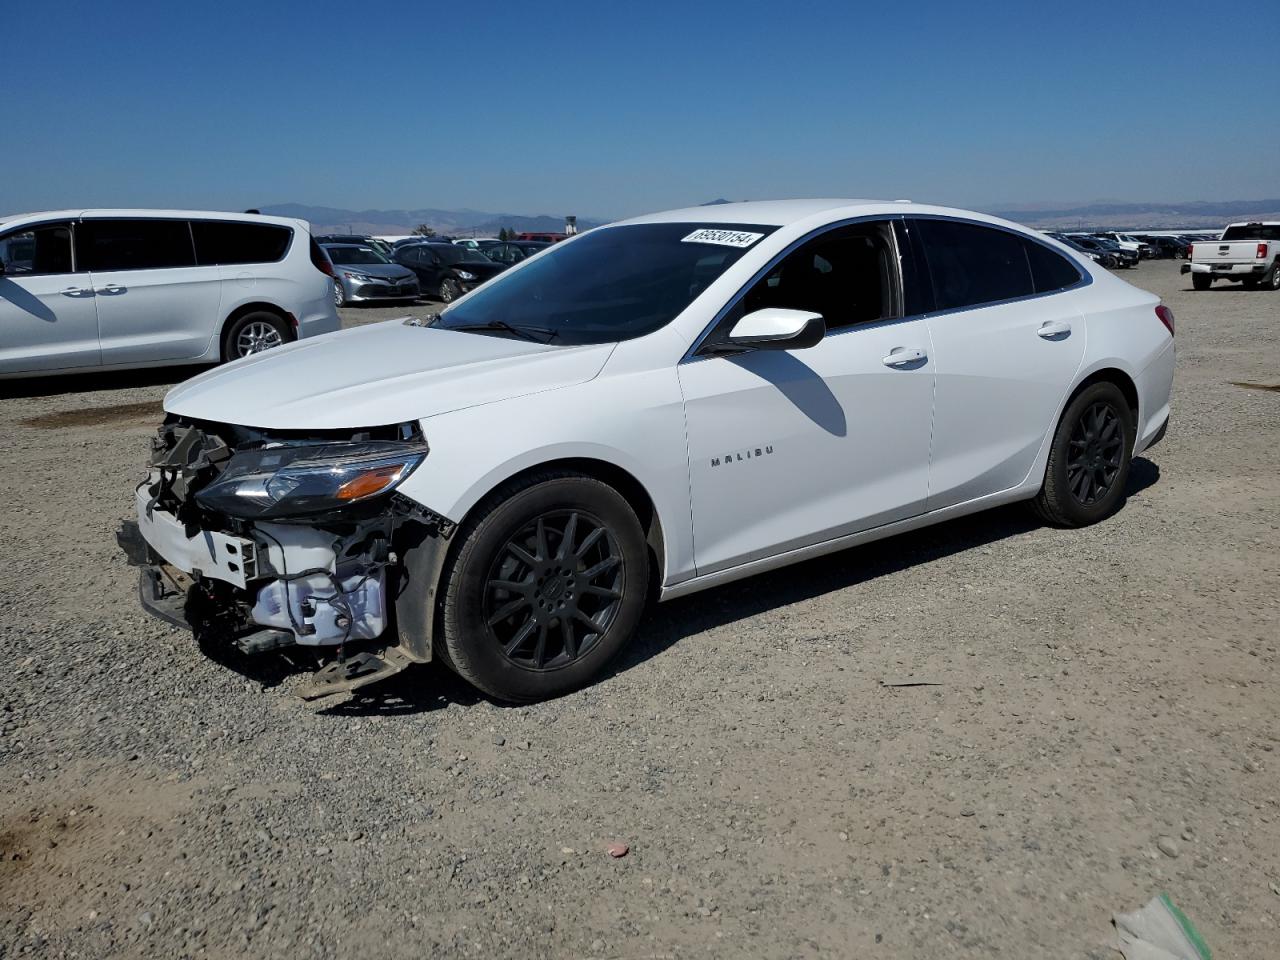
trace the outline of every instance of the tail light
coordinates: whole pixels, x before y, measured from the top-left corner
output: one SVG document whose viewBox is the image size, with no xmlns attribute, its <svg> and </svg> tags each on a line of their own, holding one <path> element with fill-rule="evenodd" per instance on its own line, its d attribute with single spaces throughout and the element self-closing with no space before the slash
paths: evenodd
<svg viewBox="0 0 1280 960">
<path fill-rule="evenodd" d="M 310 242 L 310 255 L 313 265 L 324 274 L 336 279 L 336 274 L 331 262 L 326 254 L 313 237 Z"/>
<path fill-rule="evenodd" d="M 1186 252 L 1186 259 L 1191 259 L 1193 256 L 1194 244 L 1188 244 Z"/>
<path fill-rule="evenodd" d="M 1256 250 L 1256 258 L 1265 258 L 1268 254 L 1268 243 L 1258 243 Z"/>
<path fill-rule="evenodd" d="M 1174 315 L 1171 309 L 1162 304 L 1155 307 L 1155 313 L 1159 319 L 1167 329 L 1172 337 L 1175 332 L 1175 320 Z"/>
</svg>

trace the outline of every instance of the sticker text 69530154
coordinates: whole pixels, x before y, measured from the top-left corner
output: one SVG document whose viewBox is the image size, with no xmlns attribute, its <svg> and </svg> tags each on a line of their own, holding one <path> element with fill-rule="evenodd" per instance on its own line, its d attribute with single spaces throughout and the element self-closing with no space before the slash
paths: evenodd
<svg viewBox="0 0 1280 960">
<path fill-rule="evenodd" d="M 683 238 L 681 242 L 713 244 L 741 248 L 749 247 L 765 235 L 758 233 L 720 229 L 704 228 L 695 231 Z"/>
</svg>

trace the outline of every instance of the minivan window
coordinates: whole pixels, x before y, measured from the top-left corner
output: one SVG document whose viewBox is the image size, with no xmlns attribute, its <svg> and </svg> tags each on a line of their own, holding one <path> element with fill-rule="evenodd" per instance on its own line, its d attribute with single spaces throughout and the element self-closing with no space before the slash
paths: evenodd
<svg viewBox="0 0 1280 960">
<path fill-rule="evenodd" d="M 964 222 L 922 219 L 917 222 L 923 242 L 937 310 L 947 310 L 1027 296 L 1036 292 L 1022 238 L 1011 232 Z"/>
<path fill-rule="evenodd" d="M 105 220 L 90 219 L 79 223 L 76 232 L 76 245 L 81 264 L 89 271 L 101 272 L 189 267 L 195 265 L 190 232 L 186 221 L 157 219 Z"/>
<path fill-rule="evenodd" d="M 595 229 L 512 271 L 499 275 L 447 309 L 436 323 L 446 329 L 471 329 L 489 335 L 519 336 L 521 330 L 559 345 L 595 344 L 621 341 L 648 334 L 668 324 L 719 276 L 765 236 L 777 230 L 775 226 L 704 223 L 649 223 Z"/>
<path fill-rule="evenodd" d="M 73 272 L 71 232 L 70 226 L 64 222 L 19 230 L 0 238 L 0 259 L 4 264 L 6 275 L 44 275 L 69 273 Z"/>
<path fill-rule="evenodd" d="M 198 263 L 202 265 L 230 265 L 277 262 L 283 259 L 290 245 L 293 230 L 281 225 L 205 220 L 192 220 L 191 225 Z"/>
</svg>

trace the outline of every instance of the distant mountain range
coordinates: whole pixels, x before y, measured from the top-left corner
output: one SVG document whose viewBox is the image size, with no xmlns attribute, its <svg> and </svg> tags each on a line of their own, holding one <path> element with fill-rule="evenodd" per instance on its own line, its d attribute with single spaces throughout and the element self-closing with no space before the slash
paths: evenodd
<svg viewBox="0 0 1280 960">
<path fill-rule="evenodd" d="M 1119 201 L 1101 201 L 1079 205 L 1027 204 L 989 212 L 1040 229 L 1105 229 L 1128 230 L 1159 229 L 1215 229 L 1236 220 L 1280 220 L 1280 199 L 1222 201 L 1191 201 L 1168 203 L 1134 203 Z M 357 233 L 377 235 L 407 235 L 424 222 L 441 234 L 460 236 L 495 236 L 503 226 L 513 231 L 552 232 L 564 230 L 564 216 L 495 213 L 465 209 L 354 210 L 289 203 L 261 207 L 263 213 L 308 220 L 316 233 Z M 583 230 L 603 224 L 603 220 L 579 217 L 577 226 Z M 703 205 L 711 206 L 732 202 L 718 198 Z"/>
<path fill-rule="evenodd" d="M 1220 228 L 1229 222 L 1243 220 L 1280 220 L 1280 198 L 1242 201 L 1192 201 L 1173 203 L 1131 203 L 1115 201 L 1103 201 L 1077 206 L 1046 207 L 1038 205 L 1003 211 L 992 211 L 995 215 L 1041 229 L 1105 228 L 1118 230 L 1167 229 L 1197 229 Z"/>
<path fill-rule="evenodd" d="M 309 221 L 315 233 L 350 233 L 376 235 L 408 235 L 422 223 L 442 234 L 456 236 L 496 236 L 501 228 L 517 231 L 542 232 L 562 232 L 566 223 L 563 216 L 510 214 L 468 210 L 415 209 L 411 210 L 354 210 L 290 203 L 260 207 L 264 214 L 297 218 Z M 578 228 L 584 230 L 605 222 L 579 217 Z"/>
</svg>

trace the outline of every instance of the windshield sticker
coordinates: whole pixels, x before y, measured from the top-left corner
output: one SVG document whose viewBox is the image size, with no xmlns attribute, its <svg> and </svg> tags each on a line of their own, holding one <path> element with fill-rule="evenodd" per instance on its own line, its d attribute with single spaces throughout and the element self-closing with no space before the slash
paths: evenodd
<svg viewBox="0 0 1280 960">
<path fill-rule="evenodd" d="M 681 242 L 690 243 L 702 243 L 728 246 L 738 248 L 745 248 L 749 247 L 762 238 L 765 234 L 719 229 L 699 229 L 684 237 Z"/>
</svg>

